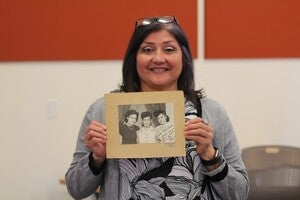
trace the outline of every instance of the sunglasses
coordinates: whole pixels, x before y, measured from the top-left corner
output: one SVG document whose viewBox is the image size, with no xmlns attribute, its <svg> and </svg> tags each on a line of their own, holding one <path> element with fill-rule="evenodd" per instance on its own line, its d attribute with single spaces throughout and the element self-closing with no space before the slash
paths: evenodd
<svg viewBox="0 0 300 200">
<path fill-rule="evenodd" d="M 177 23 L 176 17 L 172 16 L 163 16 L 159 17 L 143 18 L 137 20 L 135 24 L 136 28 L 138 27 L 145 26 L 155 23 L 160 23 L 164 24 L 173 23 Z"/>
</svg>

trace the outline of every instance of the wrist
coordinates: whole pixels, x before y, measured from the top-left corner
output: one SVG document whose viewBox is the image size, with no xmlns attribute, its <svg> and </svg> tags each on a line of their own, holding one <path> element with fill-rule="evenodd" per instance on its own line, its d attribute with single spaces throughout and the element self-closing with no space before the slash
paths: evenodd
<svg viewBox="0 0 300 200">
<path fill-rule="evenodd" d="M 214 165 L 220 162 L 221 158 L 221 156 L 219 152 L 218 148 L 214 147 L 213 146 L 214 152 L 213 156 L 210 156 L 208 159 L 207 157 L 203 158 L 201 156 L 201 160 L 204 165 L 209 166 Z"/>
<path fill-rule="evenodd" d="M 206 151 L 201 153 L 200 156 L 202 160 L 210 160 L 214 158 L 216 153 L 216 149 L 212 146 L 210 146 Z"/>
<path fill-rule="evenodd" d="M 92 151 L 89 155 L 89 160 L 88 165 L 90 169 L 94 175 L 99 175 L 104 169 L 106 160 L 104 157 L 104 160 L 100 161 L 102 160 L 95 161 L 94 159 L 94 155 L 93 157 L 94 153 Z"/>
<path fill-rule="evenodd" d="M 96 167 L 100 167 L 104 161 L 105 159 L 105 158 L 97 156 L 95 153 L 92 153 L 92 161 L 94 166 Z"/>
</svg>

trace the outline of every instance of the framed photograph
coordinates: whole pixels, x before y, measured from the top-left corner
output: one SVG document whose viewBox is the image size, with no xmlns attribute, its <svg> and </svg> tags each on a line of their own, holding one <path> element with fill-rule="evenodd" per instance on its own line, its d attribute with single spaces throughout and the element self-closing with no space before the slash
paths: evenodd
<svg viewBox="0 0 300 200">
<path fill-rule="evenodd" d="M 185 156 L 185 149 L 184 126 L 185 121 L 184 108 L 184 96 L 182 91 L 163 91 L 161 92 L 144 92 L 122 93 L 113 93 L 105 94 L 104 98 L 105 104 L 105 118 L 107 129 L 107 158 L 141 158 L 162 157 Z"/>
</svg>

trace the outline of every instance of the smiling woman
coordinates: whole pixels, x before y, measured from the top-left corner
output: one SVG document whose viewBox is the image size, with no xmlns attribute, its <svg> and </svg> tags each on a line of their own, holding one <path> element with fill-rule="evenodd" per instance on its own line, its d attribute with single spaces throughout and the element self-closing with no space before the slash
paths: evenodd
<svg viewBox="0 0 300 200">
<path fill-rule="evenodd" d="M 194 69 L 193 60 L 188 40 L 185 33 L 174 16 L 153 17 L 141 20 L 137 20 L 123 61 L 122 76 L 122 82 L 113 93 L 118 94 L 138 94 L 159 95 L 160 99 L 164 98 L 168 92 L 180 92 L 182 97 L 180 102 L 181 114 L 173 115 L 180 120 L 169 121 L 166 111 L 154 114 L 161 125 L 157 127 L 159 138 L 164 146 L 176 146 L 179 141 L 174 139 L 174 122 L 183 126 L 178 130 L 183 142 L 182 148 L 183 154 L 172 156 L 156 156 L 146 157 L 143 153 L 137 157 L 130 156 L 124 157 L 109 157 L 112 129 L 110 125 L 111 119 L 107 113 L 117 112 L 110 105 L 112 99 L 104 98 L 115 94 L 107 94 L 95 101 L 88 110 L 85 116 L 78 136 L 77 145 L 71 165 L 66 174 L 67 185 L 69 193 L 76 199 L 81 199 L 91 194 L 97 187 L 101 187 L 98 199 L 184 199 L 188 200 L 203 199 L 217 199 L 222 196 L 226 199 L 246 199 L 249 188 L 249 182 L 245 167 L 241 158 L 239 145 L 229 118 L 224 108 L 217 102 L 204 96 L 202 90 L 195 90 Z M 125 118 L 126 131 L 133 130 L 138 117 L 132 110 Z M 123 102 L 125 95 L 118 99 L 119 105 L 129 105 Z M 135 98 L 134 104 L 141 104 L 140 98 Z M 155 151 L 164 151 L 164 147 L 158 147 Z M 190 116 L 185 123 L 185 113 Z M 119 137 L 113 141 L 119 143 Z M 117 145 L 113 148 L 120 149 Z"/>
<path fill-rule="evenodd" d="M 180 46 L 174 37 L 167 31 L 159 31 L 161 32 L 156 32 L 148 36 L 141 45 L 137 53 L 137 72 L 140 78 L 141 82 L 141 91 L 160 91 L 167 90 L 171 91 L 177 89 L 177 80 L 182 70 L 182 52 Z"/>
</svg>

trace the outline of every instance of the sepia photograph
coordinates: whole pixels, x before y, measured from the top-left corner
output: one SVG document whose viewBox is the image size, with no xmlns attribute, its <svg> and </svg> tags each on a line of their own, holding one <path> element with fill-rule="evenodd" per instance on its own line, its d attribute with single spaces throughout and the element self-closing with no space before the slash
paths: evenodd
<svg viewBox="0 0 300 200">
<path fill-rule="evenodd" d="M 158 103 L 154 104 L 142 104 L 120 105 L 118 107 L 119 117 L 120 121 L 119 126 L 119 131 L 121 142 L 121 144 L 132 144 L 155 143 L 165 143 L 174 144 L 175 142 L 174 110 L 174 106 L 173 103 Z"/>
<path fill-rule="evenodd" d="M 185 154 L 184 143 L 185 145 L 184 132 L 184 102 L 182 92 L 178 91 L 168 92 L 158 92 L 136 93 L 111 93 L 105 95 L 105 112 L 107 123 L 107 130 L 108 134 L 107 145 L 107 158 L 135 158 L 158 157 L 177 156 Z"/>
</svg>

